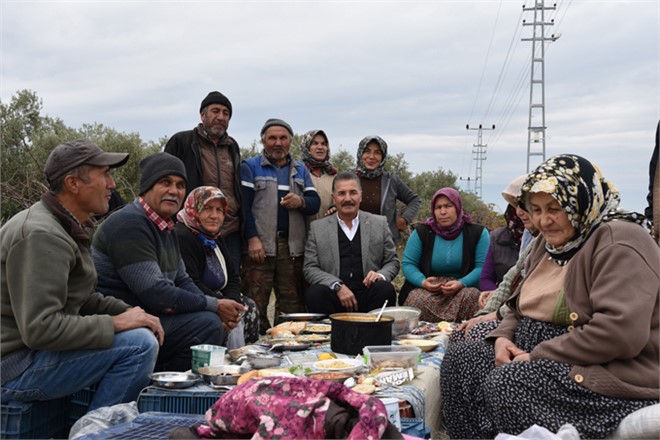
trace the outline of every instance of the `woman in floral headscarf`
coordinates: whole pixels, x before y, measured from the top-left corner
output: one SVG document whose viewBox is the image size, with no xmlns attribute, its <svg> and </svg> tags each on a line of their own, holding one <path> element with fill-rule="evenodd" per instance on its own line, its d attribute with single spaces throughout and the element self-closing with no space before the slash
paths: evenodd
<svg viewBox="0 0 660 440">
<path fill-rule="evenodd" d="M 399 177 L 384 170 L 387 154 L 387 143 L 378 136 L 368 136 L 360 141 L 357 153 L 357 165 L 355 173 L 360 179 L 362 191 L 362 200 L 360 206 L 361 210 L 386 217 L 394 242 L 398 244 L 401 240 L 401 232 L 407 230 L 409 225 L 414 221 L 421 204 L 420 197 L 401 181 Z M 404 204 L 405 208 L 400 215 L 397 211 L 397 200 Z"/>
<path fill-rule="evenodd" d="M 310 130 L 304 134 L 300 147 L 303 162 L 309 171 L 310 175 L 321 201 L 321 203 L 318 213 L 308 217 L 311 221 L 329 215 L 335 212 L 337 208 L 331 206 L 333 202 L 332 197 L 332 183 L 337 171 L 330 162 L 330 151 L 329 142 L 327 136 L 323 130 Z"/>
<path fill-rule="evenodd" d="M 572 424 L 583 438 L 602 438 L 614 431 L 625 416 L 643 407 L 658 403 L 660 362 L 658 357 L 660 338 L 659 325 L 660 257 L 658 247 L 642 224 L 644 216 L 619 209 L 619 192 L 590 161 L 575 155 L 560 155 L 547 160 L 531 173 L 523 185 L 519 203 L 530 214 L 541 235 L 534 243 L 526 263 L 526 274 L 507 302 L 510 309 L 499 326 L 483 341 L 450 341 L 441 369 L 441 388 L 445 424 L 451 437 L 470 438 L 491 438 L 501 432 L 517 435 L 535 423 L 556 433 L 563 424 Z"/>
<path fill-rule="evenodd" d="M 182 257 L 188 273 L 197 286 L 207 295 L 220 299 L 221 317 L 223 323 L 234 322 L 238 313 L 238 325 L 229 333 L 226 344 L 229 349 L 237 348 L 258 340 L 258 316 L 255 302 L 241 294 L 239 268 L 233 266 L 232 258 L 227 258 L 228 250 L 220 234 L 227 206 L 226 198 L 220 189 L 210 186 L 203 186 L 192 190 L 185 200 L 184 207 L 177 215 L 178 222 L 175 228 Z"/>
<path fill-rule="evenodd" d="M 474 224 L 470 216 L 463 211 L 460 195 L 454 188 L 442 188 L 435 193 L 431 202 L 431 216 L 422 224 L 416 227 L 407 242 L 402 259 L 402 268 L 406 281 L 399 295 L 399 304 L 418 308 L 422 311 L 420 320 L 432 322 L 446 321 L 457 322 L 471 318 L 478 309 L 478 300 L 480 292 L 477 288 L 490 241 L 487 229 L 480 225 Z"/>
</svg>

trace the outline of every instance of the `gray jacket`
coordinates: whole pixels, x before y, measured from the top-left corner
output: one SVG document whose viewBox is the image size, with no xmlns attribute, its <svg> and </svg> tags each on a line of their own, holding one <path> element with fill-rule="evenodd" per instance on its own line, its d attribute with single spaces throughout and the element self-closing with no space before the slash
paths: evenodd
<svg viewBox="0 0 660 440">
<path fill-rule="evenodd" d="M 311 284 L 320 284 L 329 287 L 339 280 L 340 268 L 338 226 L 338 215 L 332 215 L 312 222 L 305 248 L 305 256 L 303 268 L 304 278 Z M 385 218 L 381 216 L 359 210 L 359 220 L 362 260 L 362 268 L 365 275 L 370 271 L 375 271 L 383 275 L 386 281 L 391 281 L 398 273 L 400 266 L 394 243 Z"/>
<path fill-rule="evenodd" d="M 420 207 L 421 203 L 419 196 L 400 180 L 398 176 L 387 172 L 383 172 L 381 184 L 381 201 L 380 214 L 386 217 L 394 242 L 397 243 L 401 240 L 401 234 L 396 224 L 397 212 L 396 203 L 398 199 L 406 205 L 406 207 L 400 216 L 406 220 L 408 224 L 412 224 Z"/>
</svg>

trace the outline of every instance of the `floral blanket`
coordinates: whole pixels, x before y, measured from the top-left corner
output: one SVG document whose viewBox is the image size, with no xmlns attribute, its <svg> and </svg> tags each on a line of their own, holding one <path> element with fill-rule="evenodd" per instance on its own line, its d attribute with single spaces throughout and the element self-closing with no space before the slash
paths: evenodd
<svg viewBox="0 0 660 440">
<path fill-rule="evenodd" d="M 326 416 L 335 412 L 329 408 L 338 406 L 357 416 L 353 418 L 354 425 L 350 430 L 347 439 L 380 439 L 387 427 L 388 419 L 384 404 L 377 398 L 359 394 L 340 384 L 319 380 L 312 380 L 304 378 L 273 377 L 251 380 L 236 387 L 222 396 L 205 414 L 206 424 L 196 426 L 197 434 L 202 438 L 301 439 L 326 438 L 326 424 Z"/>
</svg>

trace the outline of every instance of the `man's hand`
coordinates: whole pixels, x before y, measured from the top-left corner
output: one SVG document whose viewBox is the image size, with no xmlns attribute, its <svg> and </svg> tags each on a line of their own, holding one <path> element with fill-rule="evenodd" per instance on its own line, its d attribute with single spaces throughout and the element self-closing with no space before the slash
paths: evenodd
<svg viewBox="0 0 660 440">
<path fill-rule="evenodd" d="M 516 346 L 513 342 L 508 339 L 504 337 L 500 337 L 496 339 L 494 348 L 495 352 L 495 366 L 500 366 L 511 362 L 517 359 L 524 360 L 524 356 L 520 357 L 522 355 L 527 354 L 524 350 L 522 350 Z M 528 355 L 526 360 L 530 360 L 529 359 Z"/>
<path fill-rule="evenodd" d="M 369 271 L 369 272 L 363 280 L 363 284 L 367 287 L 369 287 L 377 281 L 385 280 L 383 276 L 377 272 L 373 271 Z"/>
<path fill-rule="evenodd" d="M 266 261 L 266 256 L 264 248 L 259 236 L 255 236 L 248 239 L 248 255 L 251 260 L 258 263 L 262 263 Z"/>
<path fill-rule="evenodd" d="M 281 199 L 280 203 L 284 208 L 289 209 L 298 209 L 303 207 L 304 203 L 304 199 L 299 195 L 293 193 L 289 193 Z"/>
<path fill-rule="evenodd" d="M 231 299 L 222 299 L 218 301 L 216 312 L 221 319 L 225 327 L 229 330 L 234 329 L 238 324 L 243 315 L 247 309 L 247 307 Z"/>
<path fill-rule="evenodd" d="M 336 293 L 341 303 L 345 310 L 349 312 L 353 312 L 358 310 L 358 305 L 355 296 L 351 290 L 344 284 L 342 284 L 340 290 Z"/>
<path fill-rule="evenodd" d="M 164 341 L 164 331 L 158 317 L 148 314 L 140 307 L 131 307 L 124 312 L 118 315 L 112 317 L 115 333 L 119 333 L 125 331 L 137 328 L 145 327 L 150 329 L 154 334 L 158 340 L 160 345 L 162 345 Z"/>
</svg>

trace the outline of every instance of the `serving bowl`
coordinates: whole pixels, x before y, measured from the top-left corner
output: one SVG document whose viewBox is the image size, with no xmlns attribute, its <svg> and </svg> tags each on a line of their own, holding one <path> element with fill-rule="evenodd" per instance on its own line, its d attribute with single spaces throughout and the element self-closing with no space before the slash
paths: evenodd
<svg viewBox="0 0 660 440">
<path fill-rule="evenodd" d="M 187 388 L 192 386 L 201 379 L 197 374 L 182 372 L 158 372 L 152 374 L 150 377 L 154 385 L 161 387 L 175 389 Z"/>
<path fill-rule="evenodd" d="M 386 307 L 383 311 L 382 316 L 387 316 L 393 318 L 394 322 L 392 326 L 392 338 L 395 338 L 400 335 L 409 333 L 418 326 L 421 313 L 420 309 L 412 307 L 400 306 L 396 306 L 394 307 Z M 381 309 L 376 309 L 369 311 L 369 314 L 376 315 L 380 313 Z"/>
<path fill-rule="evenodd" d="M 236 385 L 238 379 L 242 373 L 240 366 L 234 365 L 220 365 L 218 366 L 208 366 L 199 368 L 199 372 L 205 382 L 214 385 Z"/>
<path fill-rule="evenodd" d="M 407 339 L 403 340 L 399 340 L 398 343 L 400 345 L 408 345 L 418 347 L 420 348 L 422 352 L 428 352 L 433 350 L 439 345 L 440 341 L 436 340 L 426 339 Z"/>
<path fill-rule="evenodd" d="M 360 369 L 360 368 L 364 367 L 364 363 L 362 359 L 352 359 L 331 359 L 322 361 L 314 362 L 313 367 L 317 370 L 324 372 L 347 373 L 353 373 Z"/>
<path fill-rule="evenodd" d="M 318 372 L 312 372 L 307 374 L 306 377 L 311 379 L 320 380 L 324 380 L 333 382 L 338 383 L 343 383 L 349 378 L 353 377 L 352 373 L 337 372 L 329 371 L 328 372 L 324 371 L 320 371 Z"/>
<path fill-rule="evenodd" d="M 278 367 L 281 363 L 282 359 L 280 356 L 272 354 L 248 354 L 247 359 L 248 363 L 252 366 L 253 369 L 258 369 L 273 368 Z"/>
</svg>

